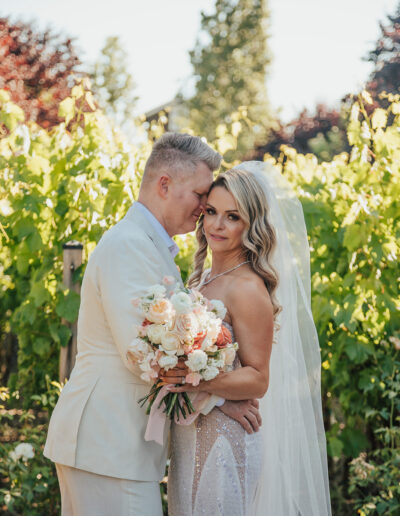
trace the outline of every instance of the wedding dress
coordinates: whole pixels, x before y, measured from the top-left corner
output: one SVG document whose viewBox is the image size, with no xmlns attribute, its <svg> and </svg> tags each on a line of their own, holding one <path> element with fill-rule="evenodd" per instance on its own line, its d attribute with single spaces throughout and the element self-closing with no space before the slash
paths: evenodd
<svg viewBox="0 0 400 516">
<path fill-rule="evenodd" d="M 171 431 L 171 459 L 168 480 L 168 503 L 170 516 L 248 516 L 252 514 L 252 508 L 262 468 L 263 440 L 260 432 L 248 434 L 238 422 L 227 416 L 219 408 L 214 408 L 207 416 L 199 415 L 195 422 L 188 426 L 172 424 Z M 227 323 L 223 322 L 231 333 L 234 342 L 233 328 Z M 237 356 L 234 363 L 234 368 L 241 367 Z"/>
<path fill-rule="evenodd" d="M 258 433 L 248 435 L 237 422 L 232 420 L 216 408 L 206 416 L 201 416 L 190 426 L 173 425 L 171 435 L 172 456 L 168 490 L 169 494 L 170 516 L 331 516 L 325 433 L 322 414 L 321 389 L 321 360 L 319 343 L 311 309 L 310 254 L 306 227 L 302 207 L 291 186 L 276 167 L 269 163 L 251 161 L 234 167 L 252 174 L 264 192 L 269 221 L 275 229 L 277 243 L 271 260 L 279 279 L 275 297 L 282 308 L 276 322 L 280 329 L 275 334 L 270 360 L 268 391 L 260 401 L 259 409 L 263 423 Z"/>
</svg>

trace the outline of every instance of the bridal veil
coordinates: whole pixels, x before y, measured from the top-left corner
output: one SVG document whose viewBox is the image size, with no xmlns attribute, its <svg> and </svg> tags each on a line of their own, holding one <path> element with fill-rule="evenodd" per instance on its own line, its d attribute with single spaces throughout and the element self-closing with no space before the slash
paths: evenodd
<svg viewBox="0 0 400 516">
<path fill-rule="evenodd" d="M 273 256 L 273 265 L 278 274 L 279 280 L 276 297 L 283 310 L 278 316 L 279 330 L 276 334 L 271 356 L 269 388 L 264 398 L 259 401 L 263 423 L 260 431 L 263 435 L 264 445 L 263 470 L 259 487 L 256 495 L 254 516 L 331 516 L 325 433 L 322 414 L 320 378 L 321 366 L 319 342 L 311 310 L 310 265 L 308 237 L 302 207 L 292 188 L 276 167 L 266 162 L 249 161 L 234 167 L 252 174 L 263 189 L 269 213 L 269 220 L 276 230 L 277 244 Z"/>
</svg>

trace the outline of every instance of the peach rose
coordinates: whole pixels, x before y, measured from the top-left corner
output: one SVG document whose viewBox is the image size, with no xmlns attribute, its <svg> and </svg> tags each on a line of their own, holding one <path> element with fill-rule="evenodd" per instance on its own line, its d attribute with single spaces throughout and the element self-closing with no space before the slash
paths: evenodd
<svg viewBox="0 0 400 516">
<path fill-rule="evenodd" d="M 232 342 L 232 339 L 230 331 L 223 325 L 221 325 L 220 333 L 219 334 L 215 343 L 218 348 L 220 349 L 225 348 L 228 344 Z"/>
<path fill-rule="evenodd" d="M 146 315 L 148 320 L 154 323 L 159 324 L 163 324 L 169 321 L 172 317 L 174 313 L 171 303 L 166 299 L 157 299 L 152 302 Z"/>
</svg>

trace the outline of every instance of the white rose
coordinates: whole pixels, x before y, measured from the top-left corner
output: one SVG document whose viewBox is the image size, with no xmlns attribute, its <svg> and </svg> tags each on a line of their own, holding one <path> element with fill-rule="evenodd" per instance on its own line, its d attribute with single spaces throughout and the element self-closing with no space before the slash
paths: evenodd
<svg viewBox="0 0 400 516">
<path fill-rule="evenodd" d="M 163 336 L 162 335 L 161 343 L 163 350 L 169 354 L 171 353 L 175 353 L 179 350 L 180 346 L 180 342 L 179 337 L 175 334 L 171 332 L 165 332 Z"/>
<path fill-rule="evenodd" d="M 158 361 L 159 366 L 164 369 L 168 370 L 176 366 L 178 362 L 178 358 L 176 356 L 172 355 L 162 355 Z"/>
<path fill-rule="evenodd" d="M 34 457 L 34 450 L 33 446 L 29 443 L 21 443 L 16 446 L 16 447 L 12 453 L 11 451 L 10 456 L 14 459 L 12 460 L 17 460 L 21 457 L 24 461 L 30 459 Z"/>
<path fill-rule="evenodd" d="M 216 312 L 217 317 L 223 320 L 227 312 L 227 310 L 222 301 L 214 299 L 210 301 L 210 302 L 212 306 L 212 310 Z"/>
<path fill-rule="evenodd" d="M 142 360 L 151 350 L 150 346 L 143 340 L 139 338 L 135 338 L 130 344 L 128 349 L 127 354 L 133 354 L 138 360 Z"/>
<path fill-rule="evenodd" d="M 208 325 L 207 336 L 214 342 L 216 341 L 220 332 L 221 328 L 221 321 L 218 319 L 210 319 Z"/>
<path fill-rule="evenodd" d="M 188 359 L 185 363 L 189 368 L 192 371 L 199 371 L 207 366 L 207 356 L 205 352 L 201 350 L 195 350 L 188 355 Z"/>
<path fill-rule="evenodd" d="M 202 373 L 203 378 L 205 381 L 209 381 L 215 378 L 219 373 L 219 371 L 217 367 L 213 366 L 208 366 Z"/>
<path fill-rule="evenodd" d="M 147 326 L 147 336 L 152 343 L 157 344 L 161 344 L 162 338 L 166 331 L 164 326 L 159 324 L 152 324 Z"/>
<path fill-rule="evenodd" d="M 150 297 L 154 296 L 155 299 L 159 299 L 164 297 L 166 293 L 166 289 L 163 285 L 157 284 L 149 287 L 146 292 L 146 297 Z"/>
<path fill-rule="evenodd" d="M 208 363 L 209 366 L 211 366 L 215 367 L 219 369 L 223 368 L 225 364 L 224 358 L 223 358 L 220 354 L 218 359 L 214 358 L 209 360 Z"/>
<path fill-rule="evenodd" d="M 147 314 L 146 312 L 146 317 L 150 322 L 158 324 L 163 324 L 171 321 L 174 314 L 172 304 L 166 299 L 156 299 L 150 304 Z"/>
<path fill-rule="evenodd" d="M 177 314 L 186 314 L 190 312 L 192 308 L 192 302 L 190 296 L 184 292 L 179 292 L 174 294 L 171 298 L 171 302 Z"/>
</svg>

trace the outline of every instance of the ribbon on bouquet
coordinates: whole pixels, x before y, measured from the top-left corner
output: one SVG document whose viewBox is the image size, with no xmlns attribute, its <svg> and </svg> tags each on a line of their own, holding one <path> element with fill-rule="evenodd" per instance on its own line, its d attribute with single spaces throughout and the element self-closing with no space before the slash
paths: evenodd
<svg viewBox="0 0 400 516">
<path fill-rule="evenodd" d="M 161 402 L 163 398 L 167 395 L 172 385 L 164 385 L 158 393 L 152 405 L 144 437 L 145 441 L 154 441 L 161 445 L 164 445 L 164 428 L 167 417 Z M 174 419 L 175 423 L 183 425 L 189 425 L 194 422 L 200 413 L 201 410 L 205 405 L 210 396 L 207 392 L 198 392 L 193 400 L 191 400 L 195 411 L 184 418 L 182 417 L 178 419 L 176 415 Z"/>
</svg>

